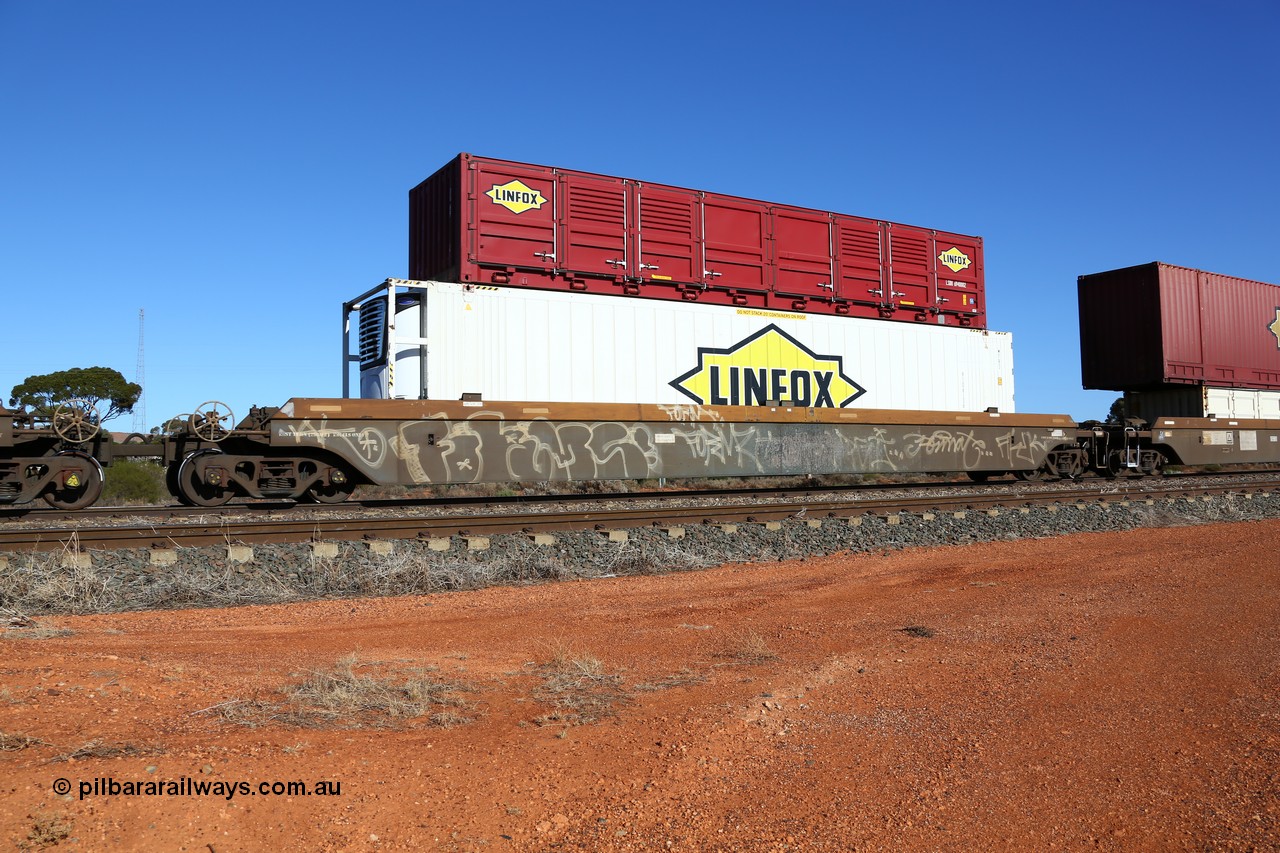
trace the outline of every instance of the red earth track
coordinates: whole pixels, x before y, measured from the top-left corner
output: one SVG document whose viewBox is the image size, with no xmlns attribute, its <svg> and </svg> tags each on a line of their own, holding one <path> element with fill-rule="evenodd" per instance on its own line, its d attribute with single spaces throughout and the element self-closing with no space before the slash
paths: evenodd
<svg viewBox="0 0 1280 853">
<path fill-rule="evenodd" d="M 0 753 L 0 837 L 17 846 L 44 832 L 86 850 L 703 850 L 1274 849 L 1280 842 L 1280 716 L 1280 568 L 1274 555 L 1280 520 L 1088 535 L 714 569 L 702 572 L 390 599 L 54 619 L 45 626 L 73 632 L 45 639 L 4 637 L 0 726 L 14 749 Z M 250 729 L 221 717 L 217 705 L 262 698 L 355 650 L 373 672 L 425 664 L 468 684 L 476 721 L 441 729 L 415 719 L 391 719 L 382 728 L 302 728 L 274 719 Z M 338 780 L 341 797 L 77 797 L 80 783 L 95 779 L 178 780 Z M 544 687 L 548 662 L 593 658 L 622 688 L 597 723 L 538 725 L 554 707 Z M 50 791 L 60 776 L 74 783 L 69 800 Z M 89 757 L 57 761 L 92 742 Z"/>
</svg>

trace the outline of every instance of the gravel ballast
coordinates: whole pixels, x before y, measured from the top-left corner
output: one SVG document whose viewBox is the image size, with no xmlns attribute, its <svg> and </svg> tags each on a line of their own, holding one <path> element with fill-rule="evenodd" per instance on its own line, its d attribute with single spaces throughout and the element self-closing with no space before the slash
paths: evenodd
<svg viewBox="0 0 1280 853">
<path fill-rule="evenodd" d="M 448 550 L 436 550 L 422 540 L 389 541 L 390 553 L 379 553 L 366 542 L 330 542 L 337 555 L 321 556 L 311 544 L 251 546 L 251 554 L 227 546 L 175 549 L 163 565 L 146 549 L 0 554 L 0 608 L 31 616 L 281 603 L 326 598 L 425 594 L 501 585 L 687 571 L 733 562 L 773 562 L 839 553 L 929 547 L 1152 527 L 1177 526 L 1280 517 L 1280 496 L 1261 492 L 1247 499 L 1237 496 L 1145 502 L 1073 504 L 987 512 L 903 514 L 893 519 L 869 515 L 858 518 L 789 519 L 772 529 L 763 523 L 742 523 L 732 529 L 700 524 L 681 528 L 683 535 L 656 528 L 628 529 L 625 541 L 613 541 L 600 531 L 558 532 L 551 544 L 537 544 L 523 533 L 490 537 L 485 548 L 458 535 L 450 540 Z"/>
</svg>

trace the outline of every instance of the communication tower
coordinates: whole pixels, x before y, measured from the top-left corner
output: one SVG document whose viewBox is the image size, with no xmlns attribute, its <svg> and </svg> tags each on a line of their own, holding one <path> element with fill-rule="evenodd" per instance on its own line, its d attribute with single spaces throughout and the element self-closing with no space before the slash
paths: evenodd
<svg viewBox="0 0 1280 853">
<path fill-rule="evenodd" d="M 145 386 L 144 337 L 144 309 L 139 309 L 138 349 L 135 376 L 135 382 L 143 387 L 143 391 L 133 409 L 133 432 L 143 434 L 147 432 L 145 404 L 146 395 Z"/>
</svg>

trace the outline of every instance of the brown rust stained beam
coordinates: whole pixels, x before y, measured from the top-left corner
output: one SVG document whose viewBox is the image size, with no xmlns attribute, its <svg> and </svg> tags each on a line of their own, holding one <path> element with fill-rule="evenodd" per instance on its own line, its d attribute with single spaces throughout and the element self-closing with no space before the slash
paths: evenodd
<svg viewBox="0 0 1280 853">
<path fill-rule="evenodd" d="M 803 408 L 783 405 L 777 407 L 705 406 L 692 403 L 668 404 L 589 404 L 506 401 L 484 401 L 478 405 L 454 401 L 410 400 L 375 400 L 332 398 L 292 398 L 283 409 L 293 408 L 290 415 L 276 413 L 270 421 L 334 419 L 339 420 L 410 421 L 429 419 L 454 420 L 499 420 L 520 421 L 534 419 L 574 422 L 717 423 L 807 423 L 1047 427 L 1075 428 L 1075 421 L 1067 415 L 865 409 Z"/>
</svg>

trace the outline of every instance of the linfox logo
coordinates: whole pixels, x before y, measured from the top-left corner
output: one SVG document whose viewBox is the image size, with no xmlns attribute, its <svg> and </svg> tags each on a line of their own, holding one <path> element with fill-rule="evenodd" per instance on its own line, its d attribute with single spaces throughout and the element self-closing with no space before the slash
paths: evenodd
<svg viewBox="0 0 1280 853">
<path fill-rule="evenodd" d="M 971 258 L 954 246 L 938 255 L 940 261 L 954 272 L 958 272 L 968 268 L 971 264 Z"/>
<path fill-rule="evenodd" d="M 843 408 L 867 391 L 844 374 L 842 356 L 818 355 L 776 325 L 770 324 L 747 338 L 727 348 L 698 347 L 698 366 L 668 384 L 699 404 L 763 406 L 774 400 L 783 406 Z"/>
<path fill-rule="evenodd" d="M 531 209 L 538 209 L 546 202 L 546 198 L 538 191 L 528 186 L 518 179 L 501 185 L 495 185 L 484 194 L 491 198 L 495 203 L 507 208 L 515 214 L 519 214 Z"/>
<path fill-rule="evenodd" d="M 1280 349 L 1280 305 L 1276 309 L 1276 314 L 1275 318 L 1267 327 L 1270 332 L 1276 337 L 1277 343 L 1277 348 Z"/>
</svg>

